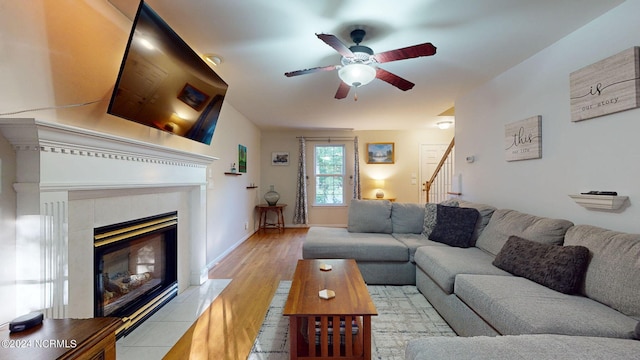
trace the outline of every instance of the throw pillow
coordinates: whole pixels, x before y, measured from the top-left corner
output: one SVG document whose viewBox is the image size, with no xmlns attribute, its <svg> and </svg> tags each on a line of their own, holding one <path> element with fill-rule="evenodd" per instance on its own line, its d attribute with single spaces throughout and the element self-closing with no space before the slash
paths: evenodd
<svg viewBox="0 0 640 360">
<path fill-rule="evenodd" d="M 589 249 L 583 246 L 565 246 L 539 243 L 511 235 L 493 262 L 494 265 L 517 276 L 521 276 L 557 291 L 568 294 L 573 294 L 577 292 L 584 276 L 589 259 Z"/>
<path fill-rule="evenodd" d="M 472 236 L 480 213 L 476 209 L 437 205 L 436 225 L 430 235 L 428 239 L 456 247 L 466 248 L 471 246 Z"/>
<path fill-rule="evenodd" d="M 436 224 L 437 206 L 435 203 L 425 203 L 425 210 L 423 228 L 422 235 L 429 237 L 433 230 Z"/>
</svg>

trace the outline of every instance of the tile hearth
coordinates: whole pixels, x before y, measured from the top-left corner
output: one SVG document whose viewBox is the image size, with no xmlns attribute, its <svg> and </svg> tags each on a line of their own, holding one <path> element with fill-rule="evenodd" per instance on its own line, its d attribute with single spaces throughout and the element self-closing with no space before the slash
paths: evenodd
<svg viewBox="0 0 640 360">
<path fill-rule="evenodd" d="M 161 359 L 190 327 L 232 280 L 228 279 L 210 279 L 200 286 L 192 286 L 172 300 L 127 336 L 119 339 L 116 344 L 117 356 L 118 360 Z"/>
</svg>

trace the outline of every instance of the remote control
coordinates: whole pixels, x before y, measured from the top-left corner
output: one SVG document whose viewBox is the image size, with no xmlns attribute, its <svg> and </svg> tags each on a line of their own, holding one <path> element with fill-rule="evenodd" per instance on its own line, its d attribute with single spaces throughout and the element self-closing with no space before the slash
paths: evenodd
<svg viewBox="0 0 640 360">
<path fill-rule="evenodd" d="M 11 321 L 9 325 L 10 332 L 18 332 L 23 331 L 38 325 L 42 323 L 44 317 L 42 312 L 33 312 L 28 314 L 21 316 Z"/>
</svg>

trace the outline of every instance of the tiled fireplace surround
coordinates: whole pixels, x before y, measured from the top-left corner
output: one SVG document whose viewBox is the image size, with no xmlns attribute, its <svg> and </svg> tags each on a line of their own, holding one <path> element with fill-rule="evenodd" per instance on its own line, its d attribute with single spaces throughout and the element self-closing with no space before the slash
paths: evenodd
<svg viewBox="0 0 640 360">
<path fill-rule="evenodd" d="M 17 282 L 16 291 L 19 314 L 43 308 L 47 317 L 58 318 L 70 317 L 81 318 L 93 317 L 93 228 L 178 210 L 178 284 L 180 293 L 189 286 L 203 283 L 207 276 L 205 251 L 206 223 L 206 199 L 207 167 L 215 158 L 59 124 L 30 119 L 0 119 L 0 130 L 15 149 L 17 165 L 17 179 L 14 185 L 17 195 L 16 243 Z"/>
</svg>

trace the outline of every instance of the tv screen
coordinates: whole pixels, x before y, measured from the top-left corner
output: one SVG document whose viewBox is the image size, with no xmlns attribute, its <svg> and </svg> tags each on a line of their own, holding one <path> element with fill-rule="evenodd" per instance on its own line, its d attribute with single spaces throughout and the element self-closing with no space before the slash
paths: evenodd
<svg viewBox="0 0 640 360">
<path fill-rule="evenodd" d="M 228 86 L 203 59 L 188 46 L 149 5 L 142 1 L 137 11 L 117 80 L 107 113 L 209 145 L 215 129 Z"/>
</svg>

